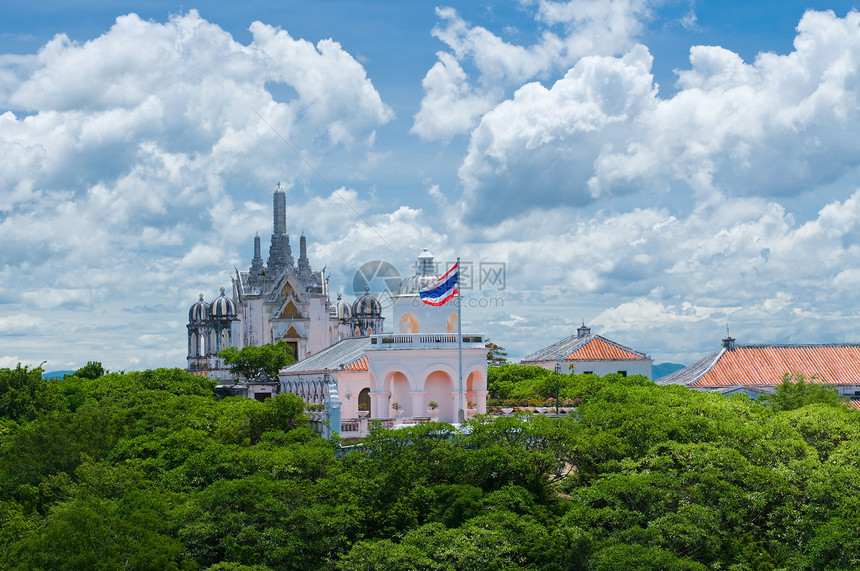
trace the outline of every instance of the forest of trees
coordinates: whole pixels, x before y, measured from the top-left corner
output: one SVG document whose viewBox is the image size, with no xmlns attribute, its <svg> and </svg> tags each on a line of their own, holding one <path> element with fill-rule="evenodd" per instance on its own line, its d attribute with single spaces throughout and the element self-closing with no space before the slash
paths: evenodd
<svg viewBox="0 0 860 571">
<path fill-rule="evenodd" d="M 860 414 L 809 383 L 785 383 L 768 403 L 656 385 L 641 377 L 562 375 L 510 364 L 490 368 L 490 396 L 501 399 L 554 391 L 558 379 L 563 398 L 580 399 L 577 410 L 562 418 L 531 414 L 475 419 L 462 432 L 440 422 L 399 430 L 374 430 L 359 449 L 345 452 L 337 442 L 323 440 L 308 429 L 302 400 L 283 394 L 263 402 L 237 397 L 215 399 L 211 380 L 174 369 L 107 374 L 95 363 L 64 379 L 43 380 L 40 368 L 0 369 L 0 569 L 101 569 L 206 570 L 327 569 L 358 570 L 515 569 L 580 570 L 693 569 L 845 569 L 860 566 Z"/>
</svg>

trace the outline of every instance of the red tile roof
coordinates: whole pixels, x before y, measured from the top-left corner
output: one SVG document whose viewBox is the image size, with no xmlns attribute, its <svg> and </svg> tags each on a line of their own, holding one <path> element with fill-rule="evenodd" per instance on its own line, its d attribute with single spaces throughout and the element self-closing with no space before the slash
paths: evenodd
<svg viewBox="0 0 860 571">
<path fill-rule="evenodd" d="M 839 344 L 841 345 L 788 345 L 736 346 L 731 350 L 723 350 L 704 374 L 693 382 L 688 382 L 686 386 L 699 388 L 744 385 L 774 386 L 779 384 L 784 373 L 802 373 L 809 382 L 829 384 L 860 384 L 860 345 Z"/>
<path fill-rule="evenodd" d="M 565 360 L 616 360 L 645 359 L 646 356 L 609 341 L 599 336 L 593 336 L 588 342 L 578 347 L 571 353 L 564 357 Z"/>
</svg>

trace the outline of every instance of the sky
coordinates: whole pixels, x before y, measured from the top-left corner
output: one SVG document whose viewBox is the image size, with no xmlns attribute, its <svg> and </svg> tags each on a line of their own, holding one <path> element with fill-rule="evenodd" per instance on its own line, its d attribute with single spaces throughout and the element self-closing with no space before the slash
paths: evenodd
<svg viewBox="0 0 860 571">
<path fill-rule="evenodd" d="M 272 230 L 272 193 L 279 183 L 287 192 L 287 226 L 295 247 L 304 232 L 312 267 L 326 270 L 332 295 L 353 299 L 354 275 L 369 263 L 386 261 L 408 276 L 424 247 L 444 266 L 459 257 L 472 274 L 463 311 L 464 331 L 486 334 L 515 360 L 574 333 L 579 324 L 661 362 L 688 364 L 718 348 L 727 331 L 741 343 L 860 343 L 860 17 L 851 2 L 595 0 L 426 3 L 422 1 L 201 2 L 83 0 L 5 3 L 0 21 L 0 367 L 43 363 L 46 370 L 74 369 L 96 359 L 113 371 L 186 365 L 188 309 L 202 292 L 208 301 L 231 287 L 230 274 L 250 266 L 255 232 L 265 244 Z"/>
</svg>

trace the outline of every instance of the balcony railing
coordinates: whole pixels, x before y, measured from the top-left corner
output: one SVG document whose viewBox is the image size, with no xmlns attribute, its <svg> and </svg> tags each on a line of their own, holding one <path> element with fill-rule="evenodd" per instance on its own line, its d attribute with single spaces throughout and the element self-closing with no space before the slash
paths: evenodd
<svg viewBox="0 0 860 571">
<path fill-rule="evenodd" d="M 369 350 L 378 350 L 398 348 L 449 348 L 458 346 L 458 334 L 443 334 L 420 333 L 416 334 L 387 334 L 371 335 Z M 483 335 L 463 334 L 463 348 L 484 348 Z"/>
</svg>

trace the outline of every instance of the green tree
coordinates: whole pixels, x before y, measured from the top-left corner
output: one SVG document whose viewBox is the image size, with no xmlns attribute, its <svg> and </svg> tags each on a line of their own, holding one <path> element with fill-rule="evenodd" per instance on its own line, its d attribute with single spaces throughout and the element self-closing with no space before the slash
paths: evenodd
<svg viewBox="0 0 860 571">
<path fill-rule="evenodd" d="M 252 410 L 250 421 L 250 444 L 256 444 L 264 433 L 271 431 L 277 431 L 288 432 L 306 424 L 308 419 L 304 411 L 304 402 L 300 397 L 290 394 L 278 394 L 272 398 L 267 399 Z"/>
<path fill-rule="evenodd" d="M 0 418 L 4 418 L 14 421 L 31 420 L 41 412 L 53 410 L 59 405 L 60 401 L 56 383 L 51 380 L 43 380 L 42 375 L 43 371 L 41 366 L 30 368 L 19 363 L 15 369 L 0 368 Z"/>
<path fill-rule="evenodd" d="M 97 379 L 105 375 L 106 371 L 103 367 L 101 362 L 95 361 L 88 361 L 87 364 L 74 372 L 74 376 L 85 379 Z"/>
<path fill-rule="evenodd" d="M 776 393 L 765 401 L 778 410 L 787 411 L 818 403 L 829 405 L 840 405 L 842 400 L 836 388 L 827 385 L 814 382 L 818 376 L 814 375 L 809 379 L 813 382 L 807 382 L 804 374 L 787 372 L 782 375 L 781 383 L 775 387 Z"/>
<path fill-rule="evenodd" d="M 170 536 L 169 521 L 164 516 L 168 508 L 161 498 L 149 491 L 141 489 L 117 499 L 101 498 L 84 489 L 73 501 L 57 505 L 45 523 L 42 533 L 31 535 L 24 542 L 26 557 L 17 568 L 23 569 L 92 570 L 135 569 L 148 570 L 178 570 L 183 546 L 176 538 Z"/>
<path fill-rule="evenodd" d="M 504 363 L 499 366 L 488 369 L 488 389 L 490 397 L 499 399 L 520 398 L 518 395 L 525 393 L 530 395 L 533 391 L 533 385 L 543 379 L 551 376 L 555 373 L 541 367 Z"/>
<path fill-rule="evenodd" d="M 292 347 L 283 341 L 278 341 L 277 343 L 260 346 L 251 346 L 240 349 L 229 347 L 221 351 L 219 355 L 229 367 L 233 374 L 250 379 L 258 375 L 260 371 L 264 371 L 269 377 L 275 377 L 282 368 L 295 362 Z"/>
</svg>

